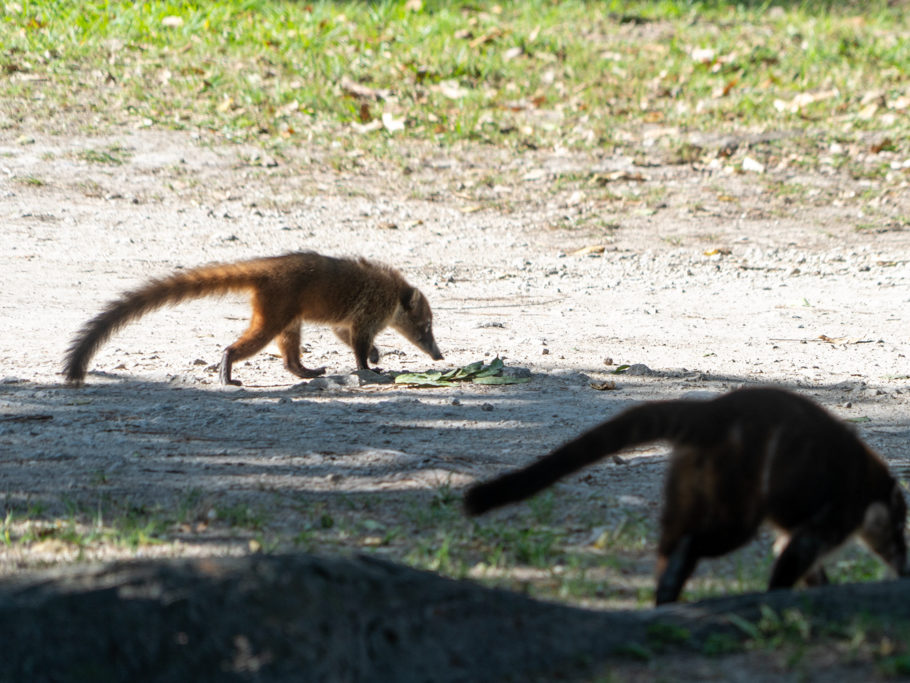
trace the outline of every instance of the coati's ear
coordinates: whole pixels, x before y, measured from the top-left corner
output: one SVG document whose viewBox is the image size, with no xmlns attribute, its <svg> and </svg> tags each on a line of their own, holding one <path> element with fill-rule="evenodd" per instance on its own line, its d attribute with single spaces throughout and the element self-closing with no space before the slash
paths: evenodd
<svg viewBox="0 0 910 683">
<path fill-rule="evenodd" d="M 420 296 L 420 292 L 414 287 L 409 286 L 402 290 L 400 301 L 403 308 L 407 310 L 413 310 L 415 307 Z"/>
</svg>

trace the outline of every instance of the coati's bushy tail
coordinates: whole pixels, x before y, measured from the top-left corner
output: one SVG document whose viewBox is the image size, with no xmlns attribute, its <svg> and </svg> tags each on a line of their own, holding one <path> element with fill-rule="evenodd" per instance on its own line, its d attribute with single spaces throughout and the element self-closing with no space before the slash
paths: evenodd
<svg viewBox="0 0 910 683">
<path fill-rule="evenodd" d="M 490 481 L 473 486 L 465 493 L 464 502 L 466 512 L 471 515 L 479 515 L 493 508 L 528 498 L 562 478 L 627 447 L 662 439 L 671 439 L 697 426 L 693 413 L 701 408 L 704 402 L 678 400 L 649 403 L 633 407 L 604 422 L 528 466 L 508 473 Z"/>
<path fill-rule="evenodd" d="M 84 379 L 90 360 L 111 335 L 128 323 L 151 311 L 166 305 L 175 304 L 187 299 L 248 289 L 252 287 L 263 274 L 262 266 L 264 259 L 245 262 L 207 266 L 153 280 L 138 289 L 126 292 L 119 298 L 109 303 L 102 312 L 86 323 L 74 339 L 65 356 L 64 372 L 67 381 L 79 385 Z"/>
</svg>

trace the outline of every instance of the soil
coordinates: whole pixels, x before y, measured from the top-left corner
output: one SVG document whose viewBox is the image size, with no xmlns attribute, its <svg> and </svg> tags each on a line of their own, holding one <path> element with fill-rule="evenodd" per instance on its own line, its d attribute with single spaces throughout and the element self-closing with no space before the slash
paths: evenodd
<svg viewBox="0 0 910 683">
<path fill-rule="evenodd" d="M 445 148 L 409 143 L 382 161 L 347 149 L 342 142 L 269 152 L 185 133 L 145 129 L 99 137 L 0 136 L 0 279 L 3 332 L 0 336 L 0 491 L 7 509 L 51 520 L 104 499 L 176 508 L 201 491 L 204 511 L 247 502 L 271 509 L 289 530 L 300 522 L 302 500 L 370 493 L 380 501 L 383 524 L 443 485 L 455 488 L 528 461 L 637 400 L 707 395 L 754 383 L 785 385 L 813 398 L 855 426 L 904 479 L 910 472 L 910 338 L 904 314 L 910 301 L 910 196 L 906 166 L 883 178 L 857 179 L 831 165 L 813 171 L 781 159 L 759 174 L 724 156 L 731 139 L 696 139 L 707 155 L 697 164 L 671 164 L 654 145 L 635 158 L 601 152 Z M 197 301 L 150 314 L 116 334 L 94 359 L 84 388 L 64 387 L 60 362 L 73 334 L 111 298 L 150 277 L 212 261 L 229 261 L 304 249 L 335 255 L 359 255 L 393 264 L 427 295 L 434 309 L 435 336 L 446 360 L 435 363 L 392 331 L 377 338 L 385 371 L 444 369 L 496 357 L 533 373 L 529 384 L 422 389 L 359 382 L 352 354 L 326 328 L 304 327 L 304 365 L 329 367 L 329 381 L 310 386 L 285 372 L 274 347 L 233 368 L 242 388 L 221 388 L 215 367 L 223 348 L 244 329 L 249 307 L 240 297 Z M 0 547 L 0 575 L 76 560 L 165 555 L 246 554 L 250 539 L 204 529 L 203 521 L 174 544 L 77 548 L 51 542 Z M 602 490 L 656 518 L 666 449 L 660 446 L 630 452 L 622 464 L 606 463 L 558 487 L 559 495 L 580 500 Z M 121 163 L 93 164 L 86 150 L 113 149 Z M 646 138 L 657 142 L 675 132 L 654 130 Z M 762 141 L 741 139 L 736 144 L 761 150 Z M 874 153 L 852 148 L 860 162 Z"/>
</svg>

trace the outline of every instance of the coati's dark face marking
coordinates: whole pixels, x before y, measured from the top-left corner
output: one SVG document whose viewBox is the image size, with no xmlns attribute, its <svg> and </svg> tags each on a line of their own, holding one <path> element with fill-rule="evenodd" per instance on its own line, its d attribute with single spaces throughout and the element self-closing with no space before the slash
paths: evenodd
<svg viewBox="0 0 910 683">
<path fill-rule="evenodd" d="M 443 357 L 436 344 L 432 328 L 432 313 L 429 303 L 423 294 L 415 288 L 411 288 L 404 291 L 401 298 L 400 305 L 393 322 L 392 326 L 407 339 L 430 356 L 434 360 L 442 360 Z"/>
<path fill-rule="evenodd" d="M 880 555 L 895 572 L 902 577 L 908 575 L 906 542 L 904 533 L 907 510 L 907 506 L 899 485 L 895 483 L 889 501 L 875 501 L 867 508 L 859 535 L 860 540 L 873 551 Z"/>
</svg>

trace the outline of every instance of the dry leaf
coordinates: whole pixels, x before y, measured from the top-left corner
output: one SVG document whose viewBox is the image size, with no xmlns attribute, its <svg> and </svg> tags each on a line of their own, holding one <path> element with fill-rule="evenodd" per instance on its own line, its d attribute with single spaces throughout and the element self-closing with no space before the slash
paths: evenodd
<svg viewBox="0 0 910 683">
<path fill-rule="evenodd" d="M 880 142 L 874 143 L 870 146 L 870 152 L 873 154 L 877 154 L 887 149 L 891 149 L 894 147 L 894 143 L 891 138 L 885 137 Z"/>
<path fill-rule="evenodd" d="M 455 79 L 441 81 L 435 88 L 440 94 L 449 99 L 462 99 L 470 92 L 465 88 L 463 88 Z"/>
<path fill-rule="evenodd" d="M 294 100 L 282 106 L 276 111 L 279 116 L 287 116 L 299 110 L 299 102 L 296 100 Z"/>
<path fill-rule="evenodd" d="M 352 130 L 356 133 L 361 134 L 365 134 L 383 129 L 383 122 L 377 119 L 376 119 L 364 124 L 353 122 L 351 125 Z"/>
<path fill-rule="evenodd" d="M 519 46 L 514 47 L 510 48 L 503 53 L 503 61 L 507 62 L 521 56 L 524 52 L 523 48 Z"/>
<path fill-rule="evenodd" d="M 779 99 L 775 99 L 773 105 L 777 111 L 795 113 L 812 104 L 839 96 L 839 91 L 835 88 L 823 91 L 800 93 L 788 102 Z"/>
<path fill-rule="evenodd" d="M 714 62 L 716 55 L 716 51 L 711 48 L 696 48 L 691 51 L 690 55 L 692 60 L 702 64 L 709 65 Z"/>
<path fill-rule="evenodd" d="M 703 252 L 705 256 L 726 255 L 731 255 L 731 249 L 723 247 L 718 247 L 707 250 Z"/>
<path fill-rule="evenodd" d="M 874 118 L 878 110 L 879 106 L 878 104 L 873 102 L 862 109 L 856 116 L 861 120 L 868 121 Z"/>
<path fill-rule="evenodd" d="M 374 89 L 362 84 L 356 82 L 347 76 L 343 76 L 338 86 L 347 94 L 360 99 L 371 100 L 380 100 L 387 99 L 391 92 L 386 89 Z"/>
<path fill-rule="evenodd" d="M 405 118 L 395 118 L 390 112 L 384 112 L 381 118 L 383 127 L 390 133 L 398 132 L 404 130 L 405 126 Z"/>
<path fill-rule="evenodd" d="M 764 173 L 765 169 L 764 165 L 750 157 L 747 156 L 743 158 L 742 165 L 742 170 L 746 172 Z"/>
<path fill-rule="evenodd" d="M 594 389 L 600 391 L 616 390 L 617 387 L 615 381 L 609 380 L 605 380 L 600 382 L 592 382 L 588 385 Z"/>
<path fill-rule="evenodd" d="M 632 172 L 624 170 L 618 170 L 606 173 L 597 173 L 592 176 L 591 181 L 598 185 L 604 185 L 611 182 L 622 181 L 624 180 L 642 182 L 647 180 L 646 176 L 639 172 Z"/>
<path fill-rule="evenodd" d="M 571 256 L 590 255 L 596 254 L 600 254 L 604 253 L 605 249 L 605 245 L 590 245 L 570 253 Z"/>
<path fill-rule="evenodd" d="M 361 101 L 359 109 L 358 116 L 360 123 L 368 123 L 374 119 L 370 111 L 369 103 L 365 101 Z"/>
<path fill-rule="evenodd" d="M 473 50 L 482 45 L 493 41 L 504 33 L 498 28 L 493 28 L 492 30 L 470 41 L 468 46 Z"/>
</svg>

